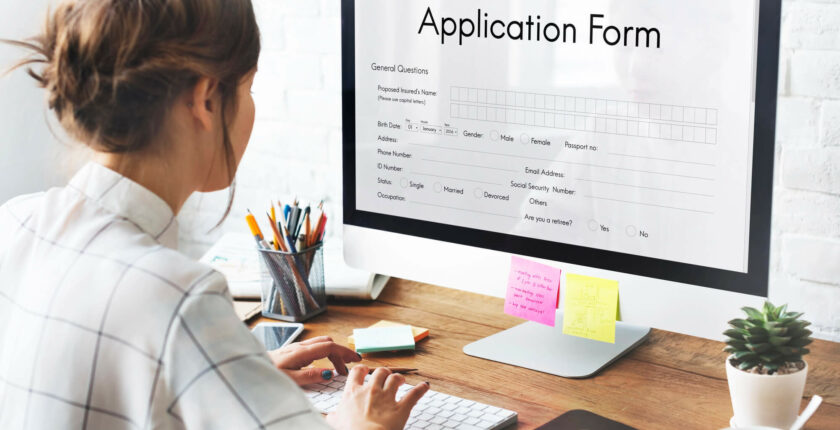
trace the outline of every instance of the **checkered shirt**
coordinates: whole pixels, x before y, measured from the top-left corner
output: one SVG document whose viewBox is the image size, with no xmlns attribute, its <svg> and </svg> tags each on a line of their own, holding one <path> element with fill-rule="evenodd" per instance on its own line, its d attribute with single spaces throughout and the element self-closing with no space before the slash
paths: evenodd
<svg viewBox="0 0 840 430">
<path fill-rule="evenodd" d="M 237 318 L 224 276 L 176 251 L 177 224 L 169 206 L 154 193 L 97 163 L 86 165 L 66 187 L 13 199 L 0 207 L 0 429 L 258 429 L 320 429 L 328 427 L 297 386 L 273 366 L 264 348 Z"/>
</svg>

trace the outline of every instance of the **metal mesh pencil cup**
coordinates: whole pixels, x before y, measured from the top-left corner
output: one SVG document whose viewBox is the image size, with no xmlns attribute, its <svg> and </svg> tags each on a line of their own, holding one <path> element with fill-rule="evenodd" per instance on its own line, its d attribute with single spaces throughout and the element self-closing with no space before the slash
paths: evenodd
<svg viewBox="0 0 840 430">
<path fill-rule="evenodd" d="M 323 245 L 318 245 L 295 253 L 291 253 L 266 249 L 258 249 L 264 269 L 261 282 L 262 315 L 269 318 L 286 321 L 299 322 L 307 320 L 326 311 L 326 298 L 324 272 Z"/>
</svg>

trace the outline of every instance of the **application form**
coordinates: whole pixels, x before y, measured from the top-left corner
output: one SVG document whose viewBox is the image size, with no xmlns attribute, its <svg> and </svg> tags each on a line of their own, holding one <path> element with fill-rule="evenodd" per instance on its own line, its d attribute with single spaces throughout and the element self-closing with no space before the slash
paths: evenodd
<svg viewBox="0 0 840 430">
<path fill-rule="evenodd" d="M 754 90 L 758 3 L 753 0 L 588 0 L 493 0 L 479 1 L 357 0 L 356 5 L 355 65 L 356 93 L 356 205 L 359 210 L 655 258 L 739 272 L 747 272 L 753 141 Z"/>
</svg>

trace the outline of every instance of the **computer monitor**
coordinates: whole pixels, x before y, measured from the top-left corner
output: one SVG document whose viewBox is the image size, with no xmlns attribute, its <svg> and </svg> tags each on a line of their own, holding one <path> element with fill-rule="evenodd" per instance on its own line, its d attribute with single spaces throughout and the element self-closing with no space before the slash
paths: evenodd
<svg viewBox="0 0 840 430">
<path fill-rule="evenodd" d="M 613 356 L 618 356 L 643 339 L 649 326 L 716 339 L 741 306 L 758 304 L 767 294 L 781 0 L 473 0 L 342 0 L 344 244 L 347 263 L 367 270 L 504 297 L 511 255 L 530 257 L 558 267 L 566 272 L 619 280 L 622 319 Z M 528 355 L 545 344 L 585 351 L 602 348 L 598 343 L 569 343 L 559 330 L 528 323 L 515 336 L 497 337 L 492 342 L 510 348 L 511 337 L 522 338 Z M 587 376 L 491 351 L 478 351 L 468 345 L 465 352 L 567 376 Z"/>
</svg>

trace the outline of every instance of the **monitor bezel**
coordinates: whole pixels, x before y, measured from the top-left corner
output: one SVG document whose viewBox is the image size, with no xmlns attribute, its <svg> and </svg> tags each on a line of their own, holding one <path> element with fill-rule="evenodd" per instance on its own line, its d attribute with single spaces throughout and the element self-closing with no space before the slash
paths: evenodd
<svg viewBox="0 0 840 430">
<path fill-rule="evenodd" d="M 779 46 L 781 14 L 781 0 L 759 0 L 759 16 L 757 48 L 753 155 L 749 238 L 748 269 L 745 273 L 555 242 L 358 210 L 356 206 L 356 162 L 355 139 L 356 134 L 355 95 L 355 0 L 342 0 L 342 101 L 343 123 L 343 208 L 344 224 L 526 256 L 565 263 L 763 297 L 767 297 L 770 257 L 771 221 L 778 78 Z"/>
</svg>

